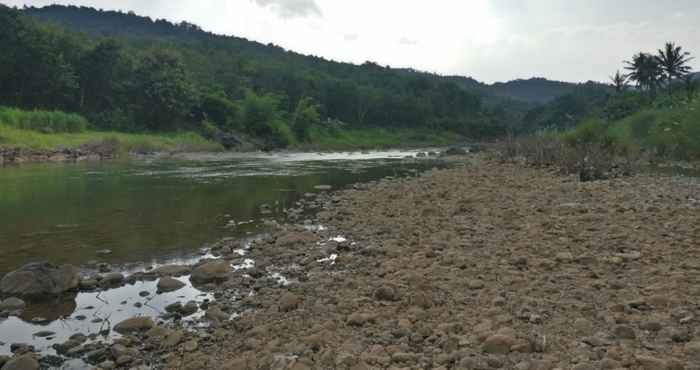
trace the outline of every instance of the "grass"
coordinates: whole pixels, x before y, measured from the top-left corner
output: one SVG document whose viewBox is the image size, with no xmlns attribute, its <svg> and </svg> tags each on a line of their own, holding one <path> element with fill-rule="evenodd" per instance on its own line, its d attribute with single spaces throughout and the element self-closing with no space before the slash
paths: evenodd
<svg viewBox="0 0 700 370">
<path fill-rule="evenodd" d="M 343 130 L 334 130 L 313 128 L 311 132 L 310 139 L 310 143 L 303 144 L 299 144 L 300 148 L 319 150 L 347 150 L 393 148 L 402 147 L 412 147 L 430 145 L 434 145 L 443 146 L 453 144 L 460 141 L 461 137 L 457 134 L 446 132 L 440 132 L 412 129 L 393 129 L 371 128 Z"/>
<path fill-rule="evenodd" d="M 44 111 L 40 110 L 26 111 L 14 108 L 0 107 L 0 123 L 13 128 L 25 130 L 31 130 L 46 133 L 72 133 L 83 132 L 88 128 L 89 124 L 85 118 L 78 114 L 55 111 Z"/>
<path fill-rule="evenodd" d="M 122 153 L 135 152 L 176 151 L 218 151 L 223 149 L 219 144 L 207 140 L 198 134 L 189 132 L 166 134 L 135 134 L 112 132 L 87 131 L 76 133 L 56 133 L 50 134 L 29 130 L 18 129 L 0 123 L 0 147 L 15 147 L 40 150 L 53 150 L 67 148 L 77 148 L 82 146 L 107 142 L 116 143 L 118 152 Z"/>
<path fill-rule="evenodd" d="M 184 132 L 160 134 L 137 134 L 114 132 L 90 131 L 88 121 L 79 114 L 40 110 L 28 111 L 12 108 L 0 107 L 0 147 L 12 147 L 42 150 L 52 150 L 99 145 L 103 143 L 107 143 L 121 154 L 132 152 L 178 151 L 217 151 L 223 149 L 220 144 L 207 140 L 197 133 L 189 132 Z"/>
<path fill-rule="evenodd" d="M 700 99 L 696 99 L 690 102 L 682 101 L 671 107 L 653 108 L 644 109 L 619 120 L 611 122 L 605 122 L 599 119 L 590 119 L 581 123 L 574 129 L 564 134 L 564 138 L 571 143 L 592 143 L 596 142 L 614 147 L 619 151 L 643 151 L 653 157 L 683 160 L 700 160 Z"/>
</svg>

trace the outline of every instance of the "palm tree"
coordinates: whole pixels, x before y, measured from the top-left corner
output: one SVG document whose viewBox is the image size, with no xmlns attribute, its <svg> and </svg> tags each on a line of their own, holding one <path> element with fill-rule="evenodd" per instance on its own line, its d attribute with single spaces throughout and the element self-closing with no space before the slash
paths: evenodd
<svg viewBox="0 0 700 370">
<path fill-rule="evenodd" d="M 634 54 L 632 61 L 625 61 L 626 66 L 625 69 L 631 71 L 626 77 L 631 80 L 636 82 L 640 88 L 654 94 L 664 74 L 662 67 L 654 55 L 641 52 L 635 55 Z"/>
<path fill-rule="evenodd" d="M 610 79 L 617 92 L 619 93 L 625 90 L 627 86 L 627 82 L 628 78 L 627 76 L 623 74 L 618 70 L 613 76 L 610 76 Z"/>
<path fill-rule="evenodd" d="M 658 54 L 655 58 L 663 70 L 664 76 L 669 83 L 674 78 L 682 79 L 686 75 L 690 73 L 691 67 L 686 64 L 695 58 L 690 57 L 690 53 L 682 51 L 682 46 L 676 46 L 675 43 L 669 42 L 665 44 L 664 49 L 659 49 Z"/>
</svg>

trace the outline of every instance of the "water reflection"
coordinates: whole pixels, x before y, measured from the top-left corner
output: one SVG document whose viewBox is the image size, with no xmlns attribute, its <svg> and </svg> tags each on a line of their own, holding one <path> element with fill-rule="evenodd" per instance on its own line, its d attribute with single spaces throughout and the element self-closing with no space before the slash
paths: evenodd
<svg viewBox="0 0 700 370">
<path fill-rule="evenodd" d="M 321 154 L 309 153 L 272 155 L 260 154 L 187 154 L 176 158 L 147 161 L 101 162 L 69 164 L 42 164 L 0 168 L 0 271 L 0 275 L 36 259 L 49 260 L 57 264 L 82 264 L 91 260 L 119 263 L 177 257 L 191 253 L 207 243 L 228 236 L 239 237 L 259 233 L 264 227 L 264 218 L 279 218 L 306 193 L 319 192 L 313 187 L 322 184 L 338 188 L 352 183 L 405 174 L 442 165 L 438 162 L 400 159 L 416 153 L 407 151 Z M 112 250 L 111 255 L 98 255 L 98 250 Z"/>
<path fill-rule="evenodd" d="M 214 301 L 213 295 L 200 291 L 191 284 L 188 276 L 176 278 L 185 283 L 185 287 L 174 292 L 157 294 L 157 281 L 141 281 L 122 287 L 99 292 L 85 292 L 56 301 L 37 304 L 29 304 L 21 317 L 11 317 L 0 322 L 0 355 L 11 355 L 10 347 L 12 343 L 25 343 L 30 344 L 43 354 L 55 354 L 54 344 L 65 342 L 70 336 L 78 333 L 86 335 L 93 341 L 106 342 L 120 335 L 110 329 L 121 321 L 136 316 L 152 317 L 155 321 L 166 312 L 165 307 L 175 302 L 186 303 L 193 300 L 198 303 Z M 186 321 L 193 321 L 202 317 L 204 311 L 200 311 L 182 319 Z M 37 333 L 42 334 L 38 338 Z"/>
</svg>

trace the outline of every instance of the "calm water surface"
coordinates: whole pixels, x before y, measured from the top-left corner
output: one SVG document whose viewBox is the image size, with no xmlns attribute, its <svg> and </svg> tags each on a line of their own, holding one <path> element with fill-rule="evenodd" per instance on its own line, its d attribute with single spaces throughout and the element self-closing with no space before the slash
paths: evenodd
<svg viewBox="0 0 700 370">
<path fill-rule="evenodd" d="M 387 152 L 318 154 L 306 153 L 270 155 L 254 154 L 188 154 L 175 158 L 117 162 L 113 161 L 70 164 L 40 164 L 0 168 L 0 275 L 27 263 L 39 260 L 80 265 L 92 260 L 111 263 L 146 261 L 160 262 L 164 259 L 183 256 L 223 237 L 248 235 L 261 228 L 261 205 L 270 205 L 272 213 L 269 217 L 279 216 L 306 192 L 315 192 L 314 186 L 324 184 L 340 187 L 352 183 L 405 174 L 439 165 L 436 161 L 403 159 L 417 152 L 389 151 Z M 97 252 L 106 249 L 113 251 L 110 256 L 99 256 Z"/>
</svg>

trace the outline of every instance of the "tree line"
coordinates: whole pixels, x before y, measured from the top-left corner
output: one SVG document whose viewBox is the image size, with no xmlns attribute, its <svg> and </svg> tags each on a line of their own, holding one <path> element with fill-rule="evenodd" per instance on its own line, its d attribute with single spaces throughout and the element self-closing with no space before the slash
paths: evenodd
<svg viewBox="0 0 700 370">
<path fill-rule="evenodd" d="M 449 80 L 425 74 L 411 74 L 369 62 L 359 66 L 298 55 L 270 45 L 262 45 L 207 33 L 190 23 L 174 24 L 160 20 L 155 22 L 132 14 L 98 11 L 94 9 L 55 6 L 42 9 L 81 18 L 82 32 L 73 31 L 59 25 L 37 20 L 24 14 L 32 9 L 19 10 L 0 5 L 0 91 L 0 104 L 27 109 L 47 109 L 81 113 L 97 129 L 127 131 L 155 131 L 198 130 L 212 136 L 222 133 L 243 133 L 259 139 L 269 146 L 285 146 L 291 143 L 308 141 L 313 130 L 337 130 L 370 127 L 448 130 L 476 138 L 488 138 L 504 134 L 506 122 L 498 110 L 484 104 L 480 94 L 464 89 Z M 122 37 L 103 37 L 89 31 L 102 17 L 109 18 L 113 25 L 126 24 L 139 31 Z"/>
<path fill-rule="evenodd" d="M 680 81 L 687 87 L 692 89 L 694 85 L 694 76 L 691 74 L 692 68 L 687 64 L 694 59 L 689 52 L 684 51 L 682 47 L 677 45 L 673 42 L 667 42 L 662 49 L 659 49 L 656 54 L 644 52 L 640 52 L 634 55 L 630 61 L 625 61 L 625 70 L 629 71 L 626 75 L 618 70 L 610 79 L 617 92 L 622 92 L 628 89 L 628 81 L 633 81 L 639 89 L 649 92 L 653 97 L 659 88 L 666 87 L 671 88 L 673 81 Z"/>
</svg>

